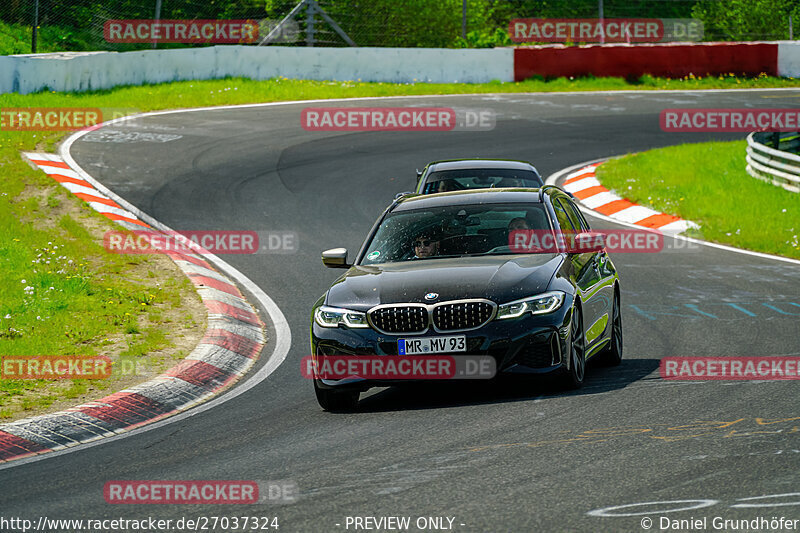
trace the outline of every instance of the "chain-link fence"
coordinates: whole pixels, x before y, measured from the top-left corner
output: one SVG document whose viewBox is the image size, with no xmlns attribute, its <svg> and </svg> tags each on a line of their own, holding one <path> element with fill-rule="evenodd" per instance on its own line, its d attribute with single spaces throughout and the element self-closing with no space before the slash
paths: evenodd
<svg viewBox="0 0 800 533">
<path fill-rule="evenodd" d="M 31 53 L 35 40 L 36 52 L 102 50 L 126 51 L 156 47 L 162 48 L 207 45 L 214 39 L 200 39 L 190 43 L 176 43 L 164 38 L 156 42 L 110 42 L 106 28 L 109 21 L 138 19 L 183 20 L 249 20 L 258 25 L 261 38 L 268 35 L 278 22 L 294 11 L 293 15 L 269 44 L 305 46 L 371 46 L 394 47 L 478 47 L 509 46 L 514 44 L 509 35 L 509 22 L 516 18 L 697 18 L 704 22 L 706 40 L 769 40 L 788 39 L 794 36 L 793 22 L 800 19 L 800 0 L 307 0 L 298 8 L 299 0 L 117 0 L 3 0 L 0 4 L 0 55 Z"/>
</svg>

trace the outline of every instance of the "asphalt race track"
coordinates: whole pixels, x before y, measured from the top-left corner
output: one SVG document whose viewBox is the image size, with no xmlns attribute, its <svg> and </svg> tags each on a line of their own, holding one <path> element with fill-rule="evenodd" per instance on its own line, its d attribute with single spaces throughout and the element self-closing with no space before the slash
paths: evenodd
<svg viewBox="0 0 800 533">
<path fill-rule="evenodd" d="M 712 518 L 800 518 L 800 400 L 797 381 L 672 382 L 659 379 L 658 362 L 664 356 L 800 356 L 800 265 L 716 249 L 666 242 L 684 248 L 653 254 L 612 255 L 621 277 L 626 360 L 616 369 L 590 365 L 583 390 L 565 393 L 545 380 L 514 382 L 506 386 L 478 385 L 375 390 L 364 396 L 356 414 L 329 414 L 319 408 L 309 381 L 300 376 L 300 359 L 308 353 L 309 308 L 341 272 L 322 267 L 320 250 L 344 245 L 354 254 L 375 219 L 396 193 L 413 189 L 416 169 L 437 158 L 490 157 L 531 160 L 543 176 L 583 161 L 679 143 L 744 138 L 742 134 L 663 133 L 659 127 L 659 112 L 666 108 L 797 107 L 799 91 L 494 95 L 397 99 L 329 105 L 443 106 L 495 110 L 498 122 L 492 131 L 347 133 L 309 132 L 300 127 L 301 104 L 212 110 L 145 117 L 124 130 L 170 136 L 85 136 L 72 147 L 72 155 L 85 170 L 136 206 L 176 230 L 217 230 L 296 231 L 300 250 L 293 254 L 227 255 L 225 259 L 255 282 L 278 304 L 292 327 L 292 345 L 287 359 L 264 383 L 216 408 L 149 432 L 0 471 L 0 507 L 4 516 L 63 518 L 171 518 L 207 516 L 278 516 L 281 531 L 346 531 L 347 516 L 409 516 L 412 524 L 419 517 L 451 517 L 454 531 L 642 531 L 643 517 L 650 517 L 657 532 L 660 516 L 676 519 Z M 294 480 L 302 495 L 295 504 L 234 506 L 108 505 L 102 496 L 105 481 L 164 479 Z M 607 509 L 641 503 L 686 501 Z M 601 229 L 613 224 L 590 219 Z"/>
</svg>

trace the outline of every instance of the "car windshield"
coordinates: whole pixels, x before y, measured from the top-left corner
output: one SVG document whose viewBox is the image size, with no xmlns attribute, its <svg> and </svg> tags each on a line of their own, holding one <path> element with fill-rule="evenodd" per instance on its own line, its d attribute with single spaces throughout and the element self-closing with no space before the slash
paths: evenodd
<svg viewBox="0 0 800 533">
<path fill-rule="evenodd" d="M 428 208 L 390 213 L 383 221 L 368 246 L 361 263 L 363 265 L 454 257 L 511 254 L 516 253 L 509 244 L 510 231 L 523 229 L 552 231 L 550 221 L 542 204 L 526 203 L 522 204 L 492 204 L 462 205 Z"/>
<path fill-rule="evenodd" d="M 542 181 L 536 173 L 530 170 L 504 169 L 458 169 L 430 173 L 426 178 L 422 193 L 423 194 L 485 188 L 507 188 L 512 187 L 537 188 L 542 186 Z"/>
</svg>

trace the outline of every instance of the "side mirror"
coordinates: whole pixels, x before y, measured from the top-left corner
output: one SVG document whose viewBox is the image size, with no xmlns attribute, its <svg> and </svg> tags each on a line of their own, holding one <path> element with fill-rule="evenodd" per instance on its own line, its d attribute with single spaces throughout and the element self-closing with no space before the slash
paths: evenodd
<svg viewBox="0 0 800 533">
<path fill-rule="evenodd" d="M 397 200 L 404 196 L 414 194 L 414 193 L 410 191 L 405 191 L 407 192 L 403 192 L 396 194 L 394 199 Z"/>
<path fill-rule="evenodd" d="M 423 171 L 416 169 L 416 180 L 418 183 L 423 174 Z"/>
<path fill-rule="evenodd" d="M 570 251 L 573 253 L 586 253 L 602 251 L 605 247 L 605 235 L 599 232 L 594 232 L 590 231 L 580 233 L 575 236 L 572 248 Z"/>
<path fill-rule="evenodd" d="M 347 257 L 348 253 L 346 248 L 334 248 L 322 252 L 322 261 L 325 266 L 329 268 L 349 268 L 351 265 L 347 263 Z"/>
</svg>

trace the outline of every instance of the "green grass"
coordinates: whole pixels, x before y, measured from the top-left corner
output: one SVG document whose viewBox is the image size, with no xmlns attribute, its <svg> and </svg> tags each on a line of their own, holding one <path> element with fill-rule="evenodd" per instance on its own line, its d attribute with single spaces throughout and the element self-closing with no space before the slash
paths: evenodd
<svg viewBox="0 0 800 533">
<path fill-rule="evenodd" d="M 745 141 L 690 144 L 657 149 L 612 160 L 599 167 L 597 176 L 601 183 L 618 194 L 640 204 L 696 222 L 701 226 L 697 236 L 709 241 L 726 244 L 745 249 L 796 258 L 800 258 L 800 195 L 753 178 L 745 170 Z"/>
<path fill-rule="evenodd" d="M 39 177 L 36 172 L 9 172 L 10 163 L 2 170 L 3 184 L 0 199 L 0 355 L 93 355 L 123 348 L 117 355 L 132 357 L 144 357 L 153 352 L 173 346 L 167 334 L 176 329 L 164 315 L 164 310 L 179 307 L 182 296 L 195 295 L 187 279 L 175 271 L 151 280 L 144 271 L 154 268 L 152 257 L 108 254 L 94 232 L 90 232 L 83 224 L 112 228 L 111 223 L 85 208 L 77 199 L 68 197 L 62 200 L 78 204 L 77 215 L 65 214 L 53 221 L 50 198 L 61 192 L 48 182 L 35 185 L 26 184 L 18 195 L 6 192 L 20 189 L 21 183 L 28 179 L 36 184 Z M 20 415 L 47 407 L 59 398 L 75 398 L 86 392 L 87 384 L 23 380 L 0 380 L 0 407 L 16 405 Z M 35 193 L 40 190 L 48 191 L 47 200 L 40 199 Z"/>
<path fill-rule="evenodd" d="M 681 79 L 656 78 L 648 75 L 632 81 L 616 77 L 599 78 L 589 77 L 572 79 L 560 78 L 546 80 L 540 77 L 518 82 L 493 82 L 478 84 L 437 84 L 416 82 L 397 84 L 379 82 L 291 80 L 284 78 L 258 81 L 241 78 L 228 78 L 217 80 L 176 82 L 163 84 L 119 87 L 111 90 L 79 93 L 58 93 L 46 91 L 32 95 L 0 94 L 0 107 L 51 106 L 94 106 L 104 108 L 124 108 L 129 112 L 191 107 L 311 99 L 415 95 L 587 91 L 614 90 L 681 90 L 800 87 L 800 79 L 771 77 L 764 75 L 753 78 L 742 78 L 732 75 L 709 77 L 688 77 Z"/>
<path fill-rule="evenodd" d="M 0 317 L 0 356 L 29 355 L 113 355 L 146 359 L 151 356 L 161 361 L 174 344 L 172 339 L 185 334 L 180 322 L 186 297 L 198 300 L 189 280 L 169 265 L 164 257 L 111 254 L 103 249 L 102 232 L 120 228 L 95 212 L 43 173 L 33 169 L 21 159 L 19 151 L 52 149 L 64 133 L 0 131 Z M 57 401 L 113 387 L 113 383 L 31 380 L 0 380 L 0 419 L 11 419 L 38 413 Z M 29 96 L 0 95 L 0 107 L 73 105 L 70 95 L 43 93 Z M 191 324 L 202 328 L 204 316 L 192 315 Z M 110 94 L 87 97 L 109 100 L 118 98 Z"/>
</svg>

